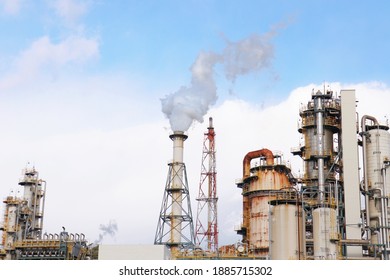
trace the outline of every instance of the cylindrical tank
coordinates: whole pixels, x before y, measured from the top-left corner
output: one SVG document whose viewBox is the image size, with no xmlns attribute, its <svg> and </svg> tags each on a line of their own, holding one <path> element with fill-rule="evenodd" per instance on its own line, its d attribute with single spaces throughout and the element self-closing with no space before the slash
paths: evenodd
<svg viewBox="0 0 390 280">
<path fill-rule="evenodd" d="M 244 178 L 244 185 L 242 194 L 244 198 L 243 201 L 243 226 L 245 229 L 243 239 L 243 241 L 248 243 L 249 247 L 256 255 L 265 257 L 268 256 L 269 250 L 269 214 L 270 208 L 269 201 L 275 199 L 274 191 L 278 191 L 283 188 L 290 187 L 291 183 L 288 176 L 290 169 L 286 166 L 277 162 L 273 163 L 274 162 L 268 159 L 268 163 L 261 160 L 260 165 L 251 168 L 249 177 Z"/>
<path fill-rule="evenodd" d="M 301 205 L 296 205 L 294 201 L 277 204 L 281 202 L 276 200 L 271 202 L 274 206 L 271 207 L 270 229 L 270 258 L 273 260 L 293 260 L 304 259 L 306 254 L 305 235 L 305 215 Z"/>
<path fill-rule="evenodd" d="M 382 197 L 389 197 L 390 191 L 390 178 L 388 169 L 384 169 L 385 165 L 385 162 L 388 163 L 390 159 L 390 134 L 388 131 L 388 126 L 380 125 L 376 126 L 368 127 L 366 137 L 369 141 L 366 141 L 366 167 L 368 188 L 373 195 L 369 199 L 368 204 L 369 208 L 370 226 L 374 231 L 372 234 L 372 240 L 373 244 L 386 244 L 385 247 L 387 247 L 388 241 L 390 239 L 387 227 L 389 223 L 388 218 L 390 209 Z"/>
<path fill-rule="evenodd" d="M 331 208 L 327 207 L 320 207 L 313 210 L 313 227 L 314 255 L 314 259 L 319 260 L 328 260 L 337 259 L 337 246 L 334 241 L 338 239 L 337 232 L 337 214 L 336 209 Z"/>
<path fill-rule="evenodd" d="M 290 187 L 291 183 L 290 183 L 285 171 L 285 165 L 284 168 L 272 166 L 260 166 L 257 168 L 252 169 L 253 175 L 250 179 L 248 187 L 244 195 L 248 195 L 248 204 L 247 209 L 248 213 L 243 216 L 248 218 L 247 238 L 250 248 L 254 249 L 257 255 L 262 256 L 267 256 L 269 248 L 269 201 L 275 199 L 275 195 L 271 194 L 271 192 L 286 187 Z"/>
<path fill-rule="evenodd" d="M 268 220 L 269 207 L 268 202 L 270 198 L 267 196 L 254 196 L 249 198 L 250 202 L 249 213 L 250 213 L 249 218 L 249 229 L 248 234 L 249 244 L 256 249 L 264 249 L 262 250 L 268 249 L 269 245 L 269 227 L 267 222 Z"/>
<path fill-rule="evenodd" d="M 380 126 L 376 128 L 372 128 L 367 131 L 369 139 L 366 144 L 367 167 L 367 173 L 368 185 L 369 189 L 382 188 L 384 181 L 382 177 L 382 171 L 384 161 L 390 161 L 390 134 L 387 126 Z M 387 195 L 390 193 L 390 176 L 387 174 L 385 190 Z M 388 174 L 389 172 L 385 173 Z"/>
</svg>

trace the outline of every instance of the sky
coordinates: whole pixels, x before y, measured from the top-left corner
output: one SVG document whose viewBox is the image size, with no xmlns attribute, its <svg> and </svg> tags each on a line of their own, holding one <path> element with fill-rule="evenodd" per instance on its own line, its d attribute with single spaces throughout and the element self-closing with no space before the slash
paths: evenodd
<svg viewBox="0 0 390 280">
<path fill-rule="evenodd" d="M 34 167 L 47 185 L 44 225 L 44 233 L 59 233 L 63 226 L 71 233 L 84 233 L 89 241 L 107 244 L 153 244 L 168 170 L 168 163 L 172 158 L 172 142 L 169 137 L 173 130 L 184 130 L 189 137 L 184 144 L 184 160 L 187 170 L 194 220 L 196 213 L 196 199 L 199 187 L 203 137 L 210 115 L 214 120 L 216 143 L 219 241 L 220 245 L 232 244 L 240 239 L 233 227 L 241 223 L 242 197 L 234 182 L 242 176 L 242 160 L 247 152 L 264 148 L 283 153 L 284 160 L 290 163 L 295 174 L 302 172 L 302 162 L 290 153 L 290 149 L 300 145 L 301 137 L 297 131 L 300 105 L 309 101 L 312 91 L 329 88 L 338 94 L 342 89 L 356 89 L 359 115 L 370 114 L 385 122 L 390 111 L 389 65 L 390 33 L 390 4 L 386 1 L 284 1 L 223 1 L 217 0 L 189 1 L 25 0 L 0 0 L 0 169 L 1 175 L 0 196 L 16 195 L 22 189 L 17 185 L 25 167 Z"/>
</svg>

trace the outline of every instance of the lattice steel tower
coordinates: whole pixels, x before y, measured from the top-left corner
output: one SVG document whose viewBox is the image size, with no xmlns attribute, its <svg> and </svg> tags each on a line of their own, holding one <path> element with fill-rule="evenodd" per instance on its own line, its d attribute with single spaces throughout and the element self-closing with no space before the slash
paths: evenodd
<svg viewBox="0 0 390 280">
<path fill-rule="evenodd" d="M 217 190 L 216 179 L 215 134 L 212 119 L 210 116 L 208 131 L 204 135 L 200 182 L 199 190 L 199 194 L 197 199 L 198 203 L 197 213 L 196 230 L 195 236 L 197 245 L 203 247 L 211 252 L 218 252 L 218 235 L 217 212 Z M 205 242 L 207 243 L 205 247 Z"/>
</svg>

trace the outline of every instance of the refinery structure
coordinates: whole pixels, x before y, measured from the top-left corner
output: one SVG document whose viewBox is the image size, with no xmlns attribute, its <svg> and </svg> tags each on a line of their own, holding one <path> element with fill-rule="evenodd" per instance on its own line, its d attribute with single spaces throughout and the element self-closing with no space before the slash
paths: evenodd
<svg viewBox="0 0 390 280">
<path fill-rule="evenodd" d="M 88 259 L 90 252 L 84 234 L 74 234 L 66 232 L 64 227 L 60 233 L 43 233 L 44 210 L 46 193 L 46 181 L 39 178 L 39 172 L 34 168 L 26 168 L 23 172 L 23 176 L 18 183 L 23 189 L 22 196 L 10 195 L 5 198 L 4 203 L 4 218 L 0 226 L 2 233 L 2 237 L 0 249 L 0 260 L 67 260 Z"/>
<path fill-rule="evenodd" d="M 183 131 L 175 131 L 170 135 L 173 145 L 173 158 L 169 164 L 153 245 L 137 246 L 126 245 L 110 246 L 100 245 L 97 259 L 123 259 L 148 258 L 144 253 L 148 251 L 151 259 L 258 259 L 281 260 L 388 260 L 390 256 L 389 208 L 390 180 L 389 176 L 390 156 L 390 136 L 388 123 L 380 123 L 375 116 L 357 114 L 355 90 L 341 90 L 339 94 L 324 89 L 312 92 L 311 98 L 297 110 L 299 125 L 297 131 L 303 138 L 298 147 L 291 149 L 292 156 L 299 157 L 304 168 L 302 175 L 296 176 L 290 165 L 286 163 L 282 154 L 264 147 L 251 151 L 243 151 L 242 177 L 231 183 L 242 196 L 242 204 L 236 207 L 242 209 L 242 219 L 235 229 L 241 241 L 234 244 L 219 244 L 220 231 L 218 225 L 218 193 L 216 140 L 213 119 L 209 118 L 208 127 L 204 136 L 196 210 L 192 207 L 184 157 L 185 151 L 184 145 L 188 135 Z M 43 234 L 43 224 L 46 182 L 38 177 L 38 172 L 33 168 L 27 168 L 18 184 L 24 188 L 23 197 L 9 196 L 4 200 L 4 219 L 1 225 L 2 238 L 0 259 L 91 259 L 90 249 L 83 234 L 68 234 L 65 229 L 57 234 Z"/>
<path fill-rule="evenodd" d="M 203 221 L 196 217 L 195 235 L 193 228 L 193 218 L 189 201 L 185 165 L 183 159 L 184 141 L 188 137 L 181 131 L 175 131 L 170 137 L 173 141 L 173 161 L 169 165 L 169 170 L 154 243 L 169 247 L 172 259 L 226 259 L 319 260 L 389 259 L 390 248 L 389 237 L 389 205 L 390 181 L 388 168 L 390 164 L 390 136 L 388 123 L 379 123 L 375 116 L 364 115 L 359 117 L 356 110 L 357 102 L 354 90 L 341 90 L 339 94 L 324 89 L 312 92 L 311 99 L 299 109 L 299 125 L 298 130 L 303 140 L 298 147 L 291 150 L 292 155 L 301 157 L 305 172 L 300 176 L 294 176 L 290 166 L 283 159 L 283 155 L 265 148 L 244 153 L 242 177 L 235 182 L 242 195 L 242 222 L 235 230 L 241 237 L 241 241 L 234 244 L 214 247 L 218 242 L 216 168 L 215 156 L 214 129 L 211 118 L 202 153 L 208 157 L 207 166 L 202 156 L 201 182 L 199 191 L 197 215 L 203 211 L 208 212 Z M 208 187 L 204 187 L 204 182 L 208 182 Z"/>
</svg>

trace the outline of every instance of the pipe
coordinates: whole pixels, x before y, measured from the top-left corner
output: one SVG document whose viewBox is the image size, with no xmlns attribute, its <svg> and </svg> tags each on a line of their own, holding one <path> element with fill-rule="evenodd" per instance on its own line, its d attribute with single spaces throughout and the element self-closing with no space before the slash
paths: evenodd
<svg viewBox="0 0 390 280">
<path fill-rule="evenodd" d="M 369 241 L 371 237 L 370 224 L 369 202 L 368 183 L 368 176 L 367 165 L 366 144 L 366 121 L 367 119 L 372 121 L 375 125 L 379 126 L 379 124 L 377 120 L 373 117 L 368 115 L 364 115 L 361 120 L 362 146 L 363 169 L 364 179 L 363 177 L 364 182 L 365 200 L 366 219 L 367 221 L 366 223 L 369 230 L 368 230 L 367 234 L 367 238 Z"/>
<path fill-rule="evenodd" d="M 37 223 L 37 207 L 39 207 L 39 203 L 37 202 L 38 194 L 38 189 L 39 183 L 36 181 L 34 181 L 34 199 L 31 206 L 32 206 L 33 210 L 32 219 L 32 228 L 34 236 L 35 239 L 37 236 L 37 229 L 36 231 Z"/>
<path fill-rule="evenodd" d="M 40 180 L 43 185 L 44 186 L 42 191 L 43 191 L 42 205 L 40 206 L 42 207 L 41 212 L 41 231 L 43 228 L 44 213 L 45 205 L 46 192 L 46 188 L 47 182 L 44 180 Z"/>
<path fill-rule="evenodd" d="M 383 180 L 382 201 L 383 222 L 384 238 L 385 236 L 384 243 L 385 249 L 386 259 L 389 259 L 387 252 L 390 246 L 389 241 L 388 222 L 388 204 L 387 200 L 386 183 L 387 183 L 386 178 L 386 168 L 390 165 L 384 164 L 384 166 L 381 171 L 383 171 L 381 173 Z"/>
<path fill-rule="evenodd" d="M 266 149 L 260 149 L 262 150 L 253 151 L 246 154 L 243 160 L 243 178 L 246 178 L 250 176 L 250 164 L 251 160 L 255 158 L 262 157 L 262 156 L 266 158 L 266 164 L 272 166 L 274 163 L 274 156 L 272 152 L 270 150 Z"/>
<path fill-rule="evenodd" d="M 378 237 L 378 244 L 382 244 L 381 236 L 379 231 L 377 230 L 374 231 L 374 232 Z M 374 256 L 376 259 L 377 255 L 377 250 L 378 248 L 380 253 L 381 252 L 381 248 L 379 247 L 375 247 L 375 243 L 374 245 Z M 383 255 L 382 253 L 382 257 L 383 259 Z"/>
<path fill-rule="evenodd" d="M 323 159 L 324 151 L 324 145 L 323 136 L 324 132 L 323 125 L 323 111 L 322 96 L 317 93 L 316 98 L 315 96 L 314 103 L 316 116 L 317 138 L 318 136 L 317 142 L 318 140 L 318 156 L 319 156 L 317 160 L 318 170 L 318 192 L 319 190 L 318 201 L 321 205 L 322 204 L 324 203 L 325 195 L 324 196 L 325 191 L 325 187 L 324 164 L 324 157 Z"/>
<path fill-rule="evenodd" d="M 379 193 L 380 202 L 381 206 L 381 213 L 379 218 L 378 216 L 379 226 L 379 235 L 381 239 L 380 245 L 384 247 L 384 254 L 382 254 L 383 259 L 387 259 L 386 244 L 386 238 L 384 228 L 385 223 L 384 222 L 384 205 L 383 200 L 384 200 L 383 196 L 383 192 L 381 188 L 376 188 L 372 190 L 374 191 L 378 191 Z"/>
<path fill-rule="evenodd" d="M 296 198 L 295 203 L 296 201 L 295 205 L 297 213 L 297 233 L 298 241 L 297 239 L 298 247 L 298 260 L 301 260 L 301 253 L 304 253 L 302 252 L 301 251 L 301 224 L 303 223 L 302 216 L 304 215 L 304 211 L 303 206 L 300 210 L 299 203 L 299 192 L 295 188 L 291 188 L 295 191 L 295 196 Z M 301 209 L 301 214 L 300 212 Z"/>
<path fill-rule="evenodd" d="M 386 252 L 389 248 L 390 249 L 389 235 L 388 212 L 388 201 L 386 189 L 386 166 L 384 169 L 384 178 L 383 191 L 383 195 L 384 213 L 384 219 L 385 225 L 384 223 L 385 228 L 386 244 L 385 242 L 386 248 Z M 386 165 L 387 167 L 389 166 L 387 165 Z"/>
</svg>

